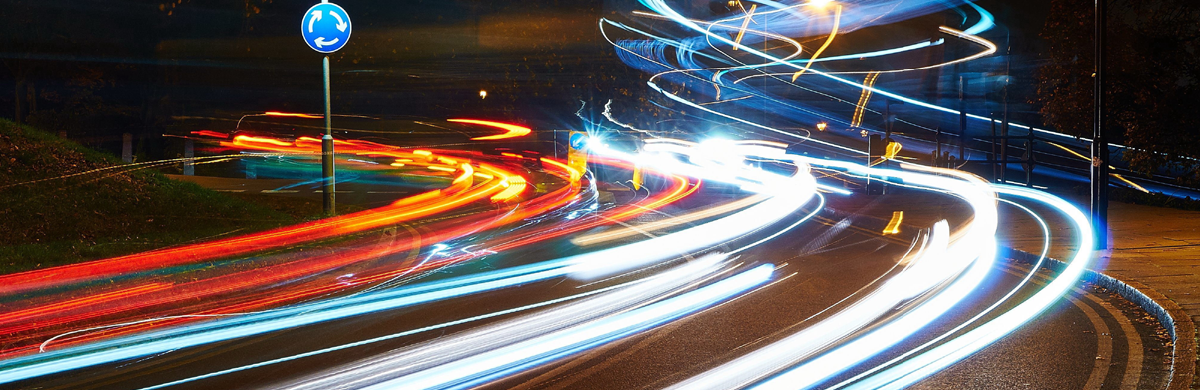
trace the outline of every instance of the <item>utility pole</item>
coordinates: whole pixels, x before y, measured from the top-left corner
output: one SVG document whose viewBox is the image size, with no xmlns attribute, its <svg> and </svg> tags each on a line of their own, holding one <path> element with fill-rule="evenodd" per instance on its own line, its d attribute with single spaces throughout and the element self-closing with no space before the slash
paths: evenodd
<svg viewBox="0 0 1200 390">
<path fill-rule="evenodd" d="M 1094 131 L 1092 147 L 1091 180 L 1091 200 L 1090 217 L 1095 239 L 1095 249 L 1104 250 L 1109 248 L 1108 235 L 1108 170 L 1109 150 L 1104 127 L 1104 91 L 1103 84 L 1104 48 L 1106 17 L 1106 0 L 1095 0 L 1095 63 L 1094 86 Z"/>
</svg>

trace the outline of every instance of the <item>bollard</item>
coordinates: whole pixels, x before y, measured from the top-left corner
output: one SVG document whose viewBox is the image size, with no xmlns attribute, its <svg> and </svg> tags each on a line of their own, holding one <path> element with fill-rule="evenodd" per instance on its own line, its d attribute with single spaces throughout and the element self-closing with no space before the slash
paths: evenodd
<svg viewBox="0 0 1200 390">
<path fill-rule="evenodd" d="M 124 133 L 122 136 L 122 161 L 126 163 L 133 163 L 132 150 L 132 133 Z"/>
<path fill-rule="evenodd" d="M 194 140 L 190 139 L 185 139 L 184 146 L 184 157 L 185 159 L 183 163 L 183 175 L 188 176 L 194 176 Z"/>
</svg>

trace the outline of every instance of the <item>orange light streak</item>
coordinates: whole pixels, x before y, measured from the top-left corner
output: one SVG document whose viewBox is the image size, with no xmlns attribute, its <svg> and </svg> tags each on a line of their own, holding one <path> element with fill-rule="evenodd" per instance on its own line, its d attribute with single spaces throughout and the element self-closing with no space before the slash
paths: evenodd
<svg viewBox="0 0 1200 390">
<path fill-rule="evenodd" d="M 267 111 L 261 115 L 276 117 L 292 117 L 312 119 L 321 119 L 325 117 L 322 115 L 317 115 L 297 113 L 288 113 L 273 111 Z"/>
<path fill-rule="evenodd" d="M 39 321 L 34 326 L 29 322 L 9 323 L 9 327 L 0 328 L 0 334 L 14 334 L 8 331 L 39 332 L 45 337 L 29 337 L 39 340 L 62 332 L 51 324 L 65 325 L 93 318 L 106 318 L 125 312 L 146 316 L 145 309 L 162 316 L 184 314 L 219 314 L 251 311 L 339 292 L 350 286 L 365 285 L 470 259 L 478 255 L 471 253 L 434 261 L 419 267 L 403 266 L 383 272 L 363 274 L 349 282 L 331 283 L 317 280 L 293 287 L 281 283 L 359 262 L 409 250 L 420 245 L 421 239 L 415 238 L 394 244 L 375 244 L 369 247 L 293 261 L 281 261 L 276 264 L 214 278 L 203 279 L 167 289 L 145 286 L 119 290 L 87 298 L 66 301 L 40 309 L 34 308 L 22 313 L 62 312 L 58 308 L 70 308 L 79 313 Z M 695 191 L 699 185 L 689 186 L 686 178 L 649 172 L 675 180 L 673 188 L 637 203 L 603 213 L 612 215 L 575 220 L 511 238 L 501 237 L 493 241 L 502 243 L 485 249 L 496 252 L 588 229 L 632 217 L 674 201 Z M 456 219 L 440 222 L 446 229 L 431 228 L 434 234 L 425 238 L 425 242 L 439 242 L 467 235 L 485 228 L 522 220 L 558 207 L 576 198 L 581 187 L 568 185 L 538 197 L 511 210 L 498 209 L 487 212 L 498 218 L 483 216 L 476 222 L 467 222 Z M 396 203 L 450 208 L 446 203 L 462 203 L 495 193 L 501 188 L 499 182 L 508 181 L 510 190 L 524 184 L 524 177 L 507 173 L 494 165 L 480 164 L 477 170 L 501 179 L 468 191 L 447 194 L 439 190 L 414 195 Z M 147 329 L 193 321 L 192 317 L 164 320 L 67 337 L 56 342 L 58 346 L 143 331 Z M 18 346 L 0 352 L 0 357 L 37 351 L 36 345 Z M 394 223 L 401 216 L 379 215 L 375 223 Z M 236 295 L 230 293 L 269 285 L 277 287 Z M 565 168 L 565 164 L 550 160 L 549 168 Z M 567 170 L 546 172 L 565 178 Z M 601 163 L 626 166 L 623 162 L 606 161 Z M 415 206 L 406 209 L 416 213 Z"/>
<path fill-rule="evenodd" d="M 198 131 L 193 131 L 189 133 L 191 134 L 219 138 L 223 139 L 228 138 L 228 134 L 214 131 L 206 130 L 202 130 Z"/>
<path fill-rule="evenodd" d="M 530 134 L 531 130 L 530 128 L 513 124 L 482 120 L 468 119 L 448 119 L 449 122 L 473 124 L 494 127 L 507 131 L 506 133 L 497 135 L 471 138 L 471 140 L 495 140 L 512 138 L 524 136 Z"/>
</svg>

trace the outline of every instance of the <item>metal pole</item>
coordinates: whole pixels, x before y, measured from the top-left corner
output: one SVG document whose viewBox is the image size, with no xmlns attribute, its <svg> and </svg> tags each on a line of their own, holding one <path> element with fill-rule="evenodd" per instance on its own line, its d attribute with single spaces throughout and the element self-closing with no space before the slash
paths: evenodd
<svg viewBox="0 0 1200 390">
<path fill-rule="evenodd" d="M 1000 166 L 1000 175 L 998 181 L 1002 183 L 1007 182 L 1007 168 L 1009 140 L 1009 124 L 1007 110 L 1007 100 L 1006 98 L 1003 120 L 1001 128 L 1000 150 L 999 154 Z"/>
<path fill-rule="evenodd" d="M 323 183 L 323 210 L 326 216 L 335 214 L 335 181 L 334 158 L 334 145 L 331 128 L 331 119 L 330 68 L 328 55 L 323 60 L 324 95 L 325 99 L 325 134 L 322 139 L 322 161 Z"/>
<path fill-rule="evenodd" d="M 1094 88 L 1094 138 L 1091 150 L 1092 154 L 1091 181 L 1091 221 L 1093 226 L 1095 239 L 1095 249 L 1103 250 L 1110 248 L 1107 237 L 1108 215 L 1108 167 L 1109 151 L 1104 129 L 1104 98 L 1103 81 L 1104 49 L 1103 44 L 1105 36 L 1106 14 L 1106 0 L 1095 0 L 1095 65 Z"/>
<path fill-rule="evenodd" d="M 936 129 L 935 139 L 935 143 L 936 147 L 935 149 L 933 158 L 931 162 L 934 167 L 940 167 L 945 164 L 940 162 L 942 147 L 942 132 L 939 125 Z"/>
<path fill-rule="evenodd" d="M 996 124 L 996 120 L 994 118 L 994 112 L 989 114 L 989 121 L 991 125 L 991 151 L 988 155 L 988 159 L 993 161 L 990 165 L 993 172 L 992 181 L 997 181 L 999 177 L 998 175 L 996 154 L 997 152 L 997 144 L 998 136 Z"/>
<path fill-rule="evenodd" d="M 966 110 L 965 95 L 967 84 L 965 77 L 960 75 L 959 84 L 960 84 L 959 105 L 960 116 L 959 119 L 958 149 L 959 155 L 958 154 L 959 161 L 965 160 L 965 152 L 964 147 L 967 125 L 967 117 Z"/>
</svg>

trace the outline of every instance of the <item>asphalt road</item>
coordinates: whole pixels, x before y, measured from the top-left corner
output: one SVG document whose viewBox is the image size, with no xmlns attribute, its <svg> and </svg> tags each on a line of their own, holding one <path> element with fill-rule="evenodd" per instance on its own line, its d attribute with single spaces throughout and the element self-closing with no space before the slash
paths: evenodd
<svg viewBox="0 0 1200 390">
<path fill-rule="evenodd" d="M 884 236 L 880 233 L 893 208 L 913 194 L 835 199 L 815 219 L 739 255 L 744 268 L 763 263 L 776 264 L 775 283 L 733 301 L 493 383 L 487 388 L 546 389 L 625 389 L 666 387 L 811 325 L 878 284 L 881 276 L 895 273 L 896 260 L 907 251 L 918 230 L 944 218 L 954 226 L 970 218 L 967 208 L 954 206 L 954 199 L 927 200 L 947 207 L 911 208 L 901 234 Z M 1162 389 L 1169 372 L 1167 341 L 1145 313 L 1117 297 L 1082 286 L 1069 298 L 1013 334 L 918 384 L 916 388 L 994 389 L 999 388 L 1062 389 Z M 53 389 L 140 388 L 220 370 L 437 324 L 579 293 L 577 281 L 556 279 L 468 297 L 319 324 L 168 353 L 131 362 L 101 366 L 17 384 L 22 387 Z M 483 320 L 175 386 L 182 389 L 233 389 L 270 387 L 307 374 L 520 315 L 516 314 Z M 939 322 L 881 355 L 823 384 L 832 385 L 921 344 L 984 310 L 1022 282 L 1030 269 L 1000 261 L 981 288 Z M 546 260 L 580 251 L 564 240 L 556 240 L 488 260 L 472 269 L 489 269 Z M 1040 271 L 985 320 L 1035 292 L 1049 275 Z M 702 194 L 664 210 L 666 214 L 682 213 L 723 199 Z M 782 224 L 726 244 L 721 250 L 736 248 L 776 232 Z M 615 280 L 584 287 L 595 289 L 621 281 Z"/>
</svg>

